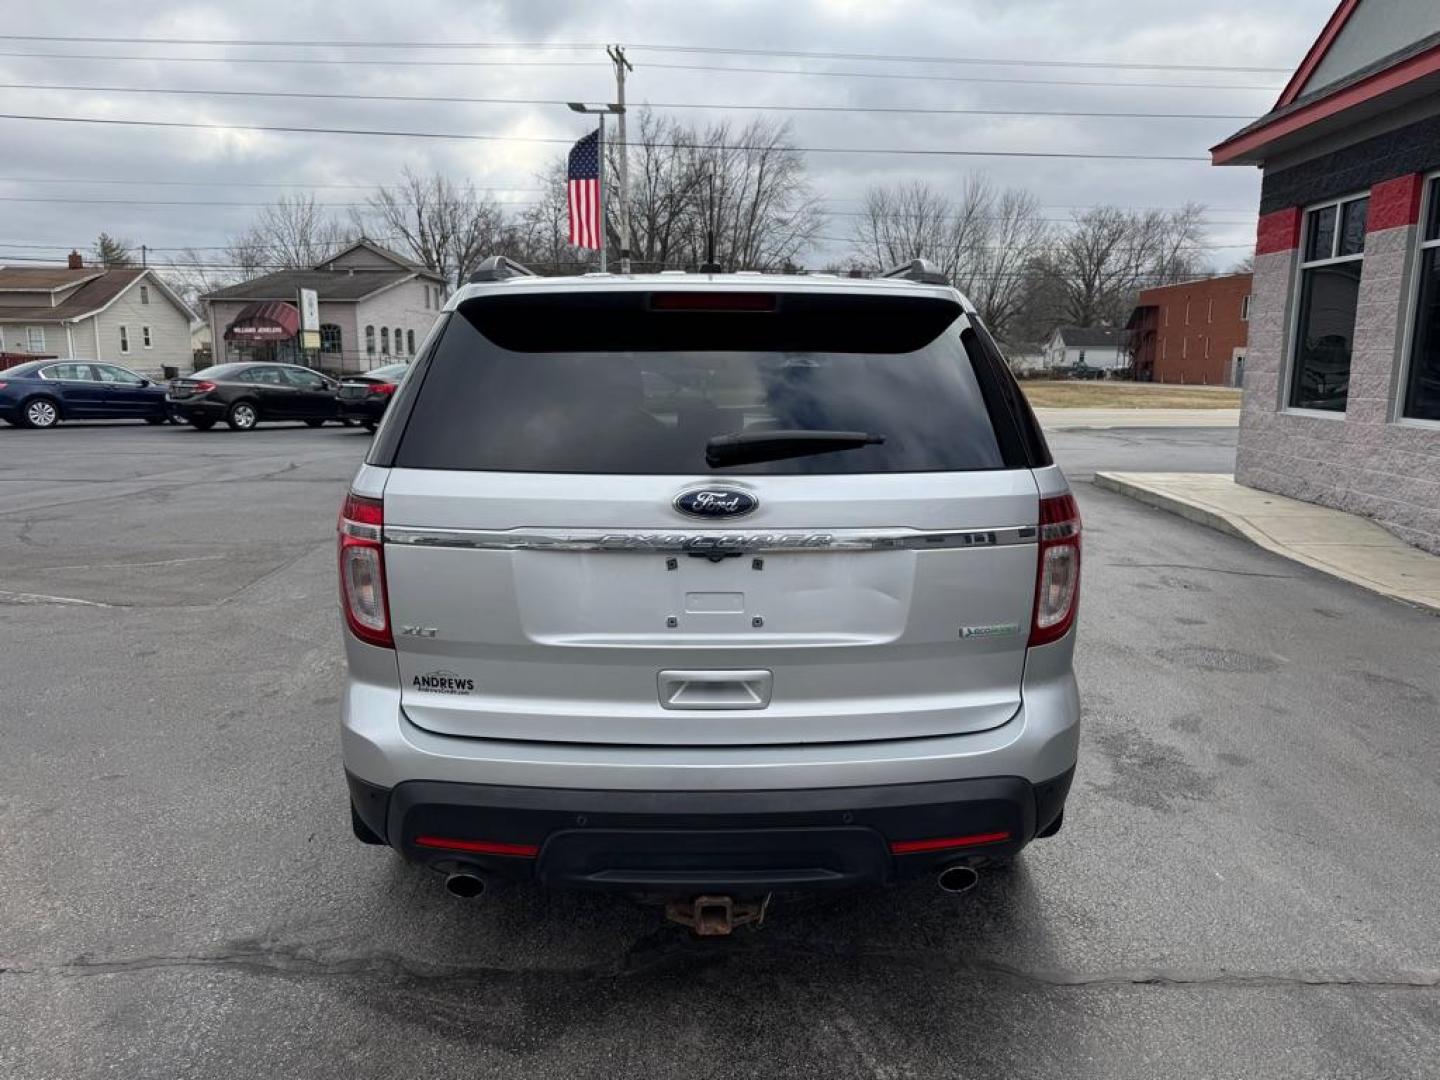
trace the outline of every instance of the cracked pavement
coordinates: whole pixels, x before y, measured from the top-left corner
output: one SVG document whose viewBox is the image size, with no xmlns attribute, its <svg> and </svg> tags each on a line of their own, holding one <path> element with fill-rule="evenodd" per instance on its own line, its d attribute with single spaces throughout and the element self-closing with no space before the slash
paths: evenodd
<svg viewBox="0 0 1440 1080">
<path fill-rule="evenodd" d="M 636 1076 L 733 1077 L 1437 1077 L 1440 1063 L 1440 620 L 1281 561 L 1249 545 L 1081 483 L 1087 546 L 1079 669 L 1087 714 L 1082 759 L 1064 830 L 958 899 L 923 885 L 776 906 L 762 931 L 702 942 L 627 901 L 507 886 L 474 903 L 449 898 L 433 877 L 350 839 L 335 729 L 340 668 L 330 547 L 336 506 L 367 439 L 352 429 L 267 428 L 247 435 L 90 424 L 38 433 L 0 429 L 0 1032 L 0 1078 L 19 1078 Z M 1079 474 L 1106 467 L 1209 468 L 1234 432 L 1057 432 L 1056 455 Z"/>
</svg>

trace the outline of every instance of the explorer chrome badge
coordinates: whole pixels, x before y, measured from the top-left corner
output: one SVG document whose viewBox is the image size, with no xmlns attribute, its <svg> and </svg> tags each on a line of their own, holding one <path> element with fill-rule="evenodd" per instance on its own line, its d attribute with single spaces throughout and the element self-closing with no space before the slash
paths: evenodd
<svg viewBox="0 0 1440 1080">
<path fill-rule="evenodd" d="M 759 505 L 758 498 L 745 491 L 728 487 L 714 486 L 686 490 L 676 497 L 673 504 L 678 511 L 689 516 L 710 519 L 739 517 L 753 512 Z"/>
</svg>

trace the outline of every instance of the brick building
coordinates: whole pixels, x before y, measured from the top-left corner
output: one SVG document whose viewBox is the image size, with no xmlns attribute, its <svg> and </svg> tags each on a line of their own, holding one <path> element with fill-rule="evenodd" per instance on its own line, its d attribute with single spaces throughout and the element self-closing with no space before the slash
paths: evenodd
<svg viewBox="0 0 1440 1080">
<path fill-rule="evenodd" d="M 1247 344 L 1251 275 L 1247 273 L 1191 281 L 1142 291 L 1130 319 L 1131 347 L 1136 380 L 1166 383 L 1239 386 L 1243 383 Z"/>
<path fill-rule="evenodd" d="M 1440 4 L 1432 0 L 1343 0 L 1285 88 L 1273 110 L 1211 150 L 1215 164 L 1260 166 L 1263 177 L 1236 477 L 1244 484 L 1370 516 L 1409 542 L 1440 554 Z"/>
</svg>

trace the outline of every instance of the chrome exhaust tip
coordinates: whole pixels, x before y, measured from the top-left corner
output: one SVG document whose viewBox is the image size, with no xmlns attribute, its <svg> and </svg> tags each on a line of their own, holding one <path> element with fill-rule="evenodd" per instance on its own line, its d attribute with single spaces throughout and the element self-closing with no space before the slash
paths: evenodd
<svg viewBox="0 0 1440 1080">
<path fill-rule="evenodd" d="M 478 898 L 485 892 L 486 886 L 484 879 L 474 874 L 461 872 L 448 875 L 445 880 L 445 888 L 452 895 L 467 899 Z"/>
<path fill-rule="evenodd" d="M 954 865 L 944 869 L 937 875 L 937 884 L 942 891 L 955 895 L 961 894 L 969 891 L 978 883 L 979 877 L 978 872 L 970 866 L 962 865 Z"/>
</svg>

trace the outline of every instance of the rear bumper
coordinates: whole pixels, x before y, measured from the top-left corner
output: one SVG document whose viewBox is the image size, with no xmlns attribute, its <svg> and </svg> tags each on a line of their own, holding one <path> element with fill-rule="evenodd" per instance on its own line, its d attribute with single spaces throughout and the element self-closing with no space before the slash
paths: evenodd
<svg viewBox="0 0 1440 1080">
<path fill-rule="evenodd" d="M 180 402 L 168 401 L 167 406 L 171 416 L 184 422 L 188 422 L 194 419 L 204 419 L 219 420 L 225 417 L 227 410 L 225 403 L 210 400 Z"/>
<path fill-rule="evenodd" d="M 337 399 L 338 414 L 341 419 L 368 421 L 377 421 L 382 418 L 389 403 L 389 397 L 379 400 L 359 399 L 355 400 Z"/>
<path fill-rule="evenodd" d="M 411 780 L 388 790 L 347 774 L 352 801 L 364 823 L 408 858 L 446 873 L 461 870 L 540 882 L 548 886 L 640 892 L 664 891 L 745 893 L 864 887 L 927 875 L 955 862 L 1013 854 L 1060 815 L 1073 775 L 1073 768 L 1040 784 L 1011 776 L 927 783 L 791 791 L 603 791 L 532 788 Z M 950 846 L 905 850 L 905 842 L 928 842 Z M 482 850 L 497 844 L 512 854 Z"/>
</svg>

